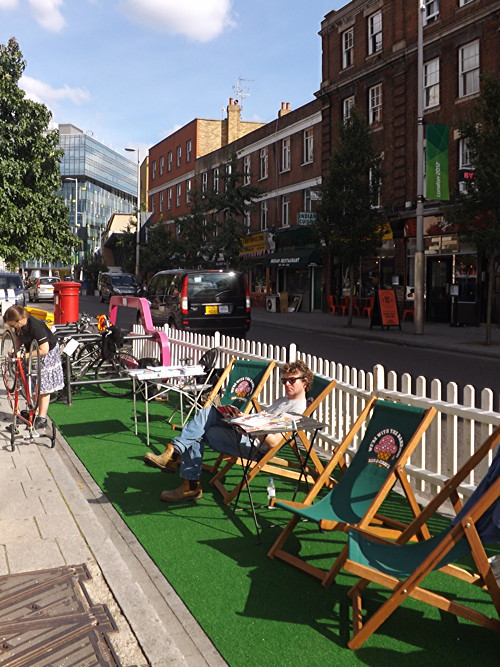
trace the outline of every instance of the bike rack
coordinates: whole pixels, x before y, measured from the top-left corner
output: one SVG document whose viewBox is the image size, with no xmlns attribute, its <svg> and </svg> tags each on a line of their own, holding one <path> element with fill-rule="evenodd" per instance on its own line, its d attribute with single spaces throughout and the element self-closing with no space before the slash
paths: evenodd
<svg viewBox="0 0 500 667">
<path fill-rule="evenodd" d="M 109 318 L 113 324 L 116 324 L 117 310 L 119 306 L 137 308 L 140 312 L 142 320 L 142 324 L 146 334 L 152 336 L 154 340 L 158 343 L 160 350 L 160 362 L 162 366 L 171 366 L 170 346 L 169 340 L 165 332 L 156 329 L 153 324 L 148 300 L 140 297 L 129 297 L 111 296 L 109 304 Z"/>
</svg>

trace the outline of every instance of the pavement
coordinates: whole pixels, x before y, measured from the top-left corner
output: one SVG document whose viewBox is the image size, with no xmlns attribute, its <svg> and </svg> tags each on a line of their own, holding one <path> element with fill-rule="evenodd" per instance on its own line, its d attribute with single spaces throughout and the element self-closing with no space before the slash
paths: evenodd
<svg viewBox="0 0 500 667">
<path fill-rule="evenodd" d="M 3 387 L 0 393 L 0 583 L 3 576 L 85 563 L 93 577 L 86 586 L 93 604 L 107 604 L 118 629 L 107 636 L 121 665 L 161 667 L 165 665 L 220 666 L 226 663 L 167 581 L 128 529 L 59 433 L 53 449 L 48 438 L 17 439 L 15 451 L 10 451 L 10 437 L 5 428 L 13 419 Z M 291 327 L 360 339 L 384 341 L 398 345 L 453 350 L 467 348 L 467 353 L 500 358 L 500 329 L 494 325 L 492 346 L 484 346 L 485 327 L 451 327 L 445 324 L 425 323 L 423 335 L 414 335 L 412 322 L 402 322 L 402 330 L 371 328 L 368 319 L 354 318 L 352 329 L 346 326 L 347 318 L 326 313 L 271 313 L 255 307 L 252 320 L 281 328 Z M 0 665 L 8 665 L 9 657 L 0 652 Z M 29 662 L 29 666 L 46 664 Z"/>
</svg>

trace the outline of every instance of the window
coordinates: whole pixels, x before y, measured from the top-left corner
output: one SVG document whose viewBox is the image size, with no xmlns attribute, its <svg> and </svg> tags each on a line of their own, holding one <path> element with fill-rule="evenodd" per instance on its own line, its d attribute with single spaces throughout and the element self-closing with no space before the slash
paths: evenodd
<svg viewBox="0 0 500 667">
<path fill-rule="evenodd" d="M 188 179 L 186 182 L 186 203 L 188 203 L 189 204 L 191 200 L 191 193 L 192 183 L 191 179 Z"/>
<path fill-rule="evenodd" d="M 459 2 L 459 6 L 464 6 L 473 1 L 471 0 L 460 0 Z"/>
<path fill-rule="evenodd" d="M 159 167 L 159 171 L 160 175 L 163 175 L 164 171 L 164 156 L 161 156 L 160 159 Z"/>
<path fill-rule="evenodd" d="M 472 163 L 471 155 L 467 140 L 462 138 L 463 139 L 459 139 L 458 146 L 459 156 L 458 154 L 459 170 L 473 172 L 474 166 Z M 467 183 L 468 181 L 466 173 L 461 173 L 459 179 L 459 191 L 463 193 L 467 193 Z M 470 180 L 470 173 L 469 178 Z"/>
<path fill-rule="evenodd" d="M 382 84 L 378 84 L 370 88 L 369 89 L 369 124 L 375 124 L 381 122 L 382 115 Z"/>
<path fill-rule="evenodd" d="M 225 167 L 225 177 L 224 190 L 227 191 L 230 184 L 230 180 L 232 172 L 232 165 L 228 163 Z"/>
<path fill-rule="evenodd" d="M 192 151 L 192 141 L 190 140 L 188 140 L 186 144 L 186 162 L 190 162 L 191 161 Z"/>
<path fill-rule="evenodd" d="M 378 11 L 368 17 L 368 54 L 370 55 L 382 50 L 382 11 Z"/>
<path fill-rule="evenodd" d="M 172 151 L 169 151 L 167 157 L 167 169 L 169 173 L 172 169 Z"/>
<path fill-rule="evenodd" d="M 303 211 L 306 212 L 311 212 L 312 208 L 311 191 L 310 187 L 304 190 Z"/>
<path fill-rule="evenodd" d="M 180 146 L 178 146 L 176 152 L 176 166 L 179 167 L 181 166 L 182 151 L 182 147 Z"/>
<path fill-rule="evenodd" d="M 159 194 L 159 208 L 160 212 L 163 211 L 164 197 L 164 193 L 162 190 Z"/>
<path fill-rule="evenodd" d="M 439 81 L 440 71 L 439 58 L 436 58 L 424 64 L 424 108 L 428 108 L 438 106 L 440 101 L 439 94 Z"/>
<path fill-rule="evenodd" d="M 167 190 L 167 210 L 172 208 L 172 189 L 170 186 Z"/>
<path fill-rule="evenodd" d="M 439 16 L 439 0 L 425 0 L 425 4 L 424 25 L 431 21 L 436 20 Z"/>
<path fill-rule="evenodd" d="M 203 172 L 202 175 L 202 192 L 206 192 L 208 188 L 208 172 Z"/>
<path fill-rule="evenodd" d="M 350 28 L 342 33 L 342 67 L 347 68 L 353 64 L 353 60 L 354 32 L 353 28 Z"/>
<path fill-rule="evenodd" d="M 352 97 L 345 98 L 342 103 L 342 119 L 344 123 L 351 117 L 352 110 L 354 106 L 354 96 L 350 96 Z"/>
<path fill-rule="evenodd" d="M 156 161 L 153 161 L 152 164 L 152 179 L 153 181 L 156 177 Z"/>
<path fill-rule="evenodd" d="M 282 226 L 287 227 L 290 225 L 290 195 L 283 195 L 282 198 Z"/>
<path fill-rule="evenodd" d="M 313 132 L 313 128 L 309 128 L 304 131 L 303 138 L 304 143 L 303 146 L 303 163 L 309 163 L 313 161 L 314 136 Z"/>
<path fill-rule="evenodd" d="M 290 154 L 291 142 L 290 137 L 289 137 L 282 140 L 281 151 L 281 161 L 282 171 L 290 170 L 291 162 L 290 158 Z"/>
<path fill-rule="evenodd" d="M 179 207 L 181 204 L 182 188 L 181 184 L 178 184 L 176 187 L 176 207 Z"/>
<path fill-rule="evenodd" d="M 260 207 L 260 226 L 261 230 L 266 230 L 268 225 L 268 202 L 266 201 L 262 201 Z"/>
<path fill-rule="evenodd" d="M 151 209 L 152 213 L 155 213 L 156 211 L 155 195 L 152 195 L 151 198 Z"/>
<path fill-rule="evenodd" d="M 463 97 L 469 95 L 479 92 L 479 41 L 477 40 L 464 46 L 459 49 L 459 97 Z"/>
<path fill-rule="evenodd" d="M 243 183 L 245 185 L 249 185 L 251 181 L 250 168 L 250 155 L 246 155 L 243 159 L 243 176 L 244 174 Z"/>
<path fill-rule="evenodd" d="M 251 229 L 250 228 L 251 220 L 251 216 L 250 211 L 246 210 L 244 213 L 244 225 L 247 230 Z"/>
<path fill-rule="evenodd" d="M 268 178 L 268 147 L 266 147 L 261 149 L 259 154 L 260 160 L 260 166 L 259 175 L 260 179 Z"/>
<path fill-rule="evenodd" d="M 380 208 L 381 204 L 381 185 L 380 180 L 376 181 L 373 176 L 372 170 L 370 168 L 369 175 L 369 179 L 370 187 L 373 193 L 373 197 L 374 201 L 373 208 Z"/>
<path fill-rule="evenodd" d="M 212 172 L 212 178 L 213 192 L 217 194 L 219 191 L 219 168 L 214 168 Z"/>
</svg>

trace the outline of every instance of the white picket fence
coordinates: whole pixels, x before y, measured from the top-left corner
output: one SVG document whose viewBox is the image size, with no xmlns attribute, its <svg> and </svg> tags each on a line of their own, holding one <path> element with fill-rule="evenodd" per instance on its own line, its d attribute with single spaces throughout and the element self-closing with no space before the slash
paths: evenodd
<svg viewBox="0 0 500 667">
<path fill-rule="evenodd" d="M 444 386 L 437 378 L 428 383 L 424 377 L 413 378 L 410 374 L 400 375 L 377 364 L 370 373 L 299 352 L 294 344 L 283 347 L 223 336 L 218 333 L 212 336 L 184 332 L 166 327 L 165 331 L 170 339 L 171 364 L 179 364 L 190 358 L 194 363 L 207 349 L 219 348 L 219 366 L 223 368 L 232 357 L 275 361 L 277 365 L 261 395 L 261 403 L 266 406 L 283 394 L 279 378 L 279 368 L 285 362 L 301 359 L 317 374 L 337 380 L 337 386 L 315 415 L 319 420 L 328 424 L 329 428 L 318 435 L 318 446 L 327 456 L 334 446 L 341 441 L 361 410 L 369 396 L 374 394 L 382 398 L 411 405 L 436 408 L 438 413 L 406 468 L 415 489 L 422 497 L 433 496 L 447 478 L 453 475 L 500 422 L 500 413 L 494 410 L 494 396 L 492 390 L 485 388 L 477 395 L 472 386 L 463 387 L 463 404 L 458 404 L 459 388 L 453 381 Z M 473 472 L 460 489 L 464 496 L 469 496 L 485 473 L 492 459 L 491 453 L 489 459 Z M 133 353 L 138 357 L 159 357 L 157 343 L 140 339 L 134 343 Z M 134 333 L 143 333 L 143 328 L 138 325 L 134 327 Z"/>
</svg>

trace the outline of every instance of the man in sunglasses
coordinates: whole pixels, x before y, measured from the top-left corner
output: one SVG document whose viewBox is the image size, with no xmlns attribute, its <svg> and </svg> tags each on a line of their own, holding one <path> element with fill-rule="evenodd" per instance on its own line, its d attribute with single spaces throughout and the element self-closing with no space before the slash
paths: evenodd
<svg viewBox="0 0 500 667">
<path fill-rule="evenodd" d="M 180 472 L 183 483 L 179 488 L 161 492 L 160 499 L 166 502 L 182 502 L 188 500 L 196 500 L 202 498 L 202 491 L 200 481 L 204 448 L 207 445 L 217 452 L 244 458 L 255 457 L 255 447 L 248 436 L 240 432 L 225 421 L 215 407 L 209 406 L 198 411 L 194 418 L 188 423 L 161 455 L 147 453 L 143 460 L 149 466 L 158 468 L 164 472 L 171 472 L 175 470 L 177 459 L 181 459 Z M 281 381 L 284 387 L 285 396 L 277 400 L 266 410 L 274 414 L 278 414 L 283 412 L 302 415 L 306 408 L 306 392 L 312 385 L 314 373 L 301 361 L 296 361 L 283 366 Z M 261 457 L 270 448 L 279 444 L 282 439 L 281 433 L 272 433 L 262 438 L 257 458 Z"/>
</svg>

